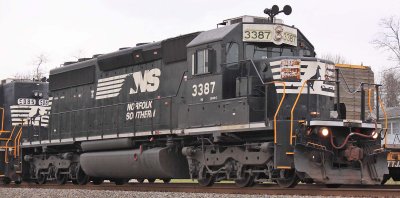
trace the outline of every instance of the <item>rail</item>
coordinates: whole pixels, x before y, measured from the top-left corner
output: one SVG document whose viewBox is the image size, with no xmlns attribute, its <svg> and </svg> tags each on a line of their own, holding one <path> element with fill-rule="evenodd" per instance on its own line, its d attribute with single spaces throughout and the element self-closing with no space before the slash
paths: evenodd
<svg viewBox="0 0 400 198">
<path fill-rule="evenodd" d="M 1 112 L 2 117 L 1 124 L 0 134 L 2 133 L 6 133 L 11 131 L 4 130 L 4 123 L 5 113 L 5 109 L 1 107 L 0 108 L 0 109 L 2 113 Z"/>
<path fill-rule="evenodd" d="M 9 163 L 8 156 L 9 148 L 13 148 L 15 153 L 15 145 L 11 147 L 11 146 L 9 147 L 8 145 L 10 141 L 11 141 L 16 128 L 16 126 L 14 126 L 12 131 L 10 135 L 10 137 L 7 141 L 5 147 L 2 147 L 5 149 L 5 153 L 4 157 L 5 159 L 5 163 Z M 22 132 L 22 126 L 21 126 L 18 132 L 18 134 L 21 130 Z"/>
<path fill-rule="evenodd" d="M 384 148 L 386 148 L 387 140 L 388 123 L 387 114 L 384 107 L 383 102 L 381 100 L 380 96 L 378 96 L 378 100 L 380 104 L 382 111 L 384 115 L 385 124 L 384 133 Z"/>
<path fill-rule="evenodd" d="M 293 124 L 294 114 L 293 116 L 295 108 L 297 105 L 299 99 L 301 95 L 305 85 L 308 81 L 309 80 L 305 80 L 302 84 L 301 88 L 298 94 L 291 110 L 290 127 L 290 145 L 293 145 Z"/>
</svg>

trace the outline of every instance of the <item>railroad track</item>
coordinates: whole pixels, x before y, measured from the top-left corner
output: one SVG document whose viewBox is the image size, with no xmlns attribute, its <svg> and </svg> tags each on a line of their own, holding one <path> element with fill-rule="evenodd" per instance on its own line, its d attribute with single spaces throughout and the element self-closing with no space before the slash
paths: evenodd
<svg viewBox="0 0 400 198">
<path fill-rule="evenodd" d="M 123 191 L 138 191 L 169 192 L 203 193 L 237 194 L 244 194 L 277 195 L 290 195 L 325 196 L 355 196 L 378 197 L 393 197 L 400 196 L 400 185 L 372 186 L 365 186 L 349 185 L 338 188 L 327 188 L 321 185 L 299 185 L 295 188 L 285 189 L 279 187 L 273 184 L 259 184 L 253 187 L 243 188 L 239 188 L 232 184 L 216 184 L 211 187 L 202 187 L 194 183 L 169 183 L 171 184 L 155 183 L 151 184 L 147 183 L 140 184 L 136 183 L 130 183 L 123 185 L 116 185 L 112 183 L 105 183 L 101 185 L 96 185 L 90 184 L 82 186 L 69 183 L 65 185 L 50 184 L 42 185 L 24 183 L 20 185 L 9 184 L 11 185 L 0 185 L 0 188 L 30 188 L 53 189 L 75 189 L 98 190 Z"/>
</svg>

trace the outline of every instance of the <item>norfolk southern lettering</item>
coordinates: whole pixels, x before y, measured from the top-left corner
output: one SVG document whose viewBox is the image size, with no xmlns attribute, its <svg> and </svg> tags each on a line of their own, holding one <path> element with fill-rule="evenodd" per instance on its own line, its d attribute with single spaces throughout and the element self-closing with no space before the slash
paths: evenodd
<svg viewBox="0 0 400 198">
<path fill-rule="evenodd" d="M 155 116 L 156 109 L 152 111 L 152 107 L 153 101 L 144 101 L 142 102 L 134 102 L 127 105 L 127 109 L 126 120 L 140 119 L 151 118 Z"/>
</svg>

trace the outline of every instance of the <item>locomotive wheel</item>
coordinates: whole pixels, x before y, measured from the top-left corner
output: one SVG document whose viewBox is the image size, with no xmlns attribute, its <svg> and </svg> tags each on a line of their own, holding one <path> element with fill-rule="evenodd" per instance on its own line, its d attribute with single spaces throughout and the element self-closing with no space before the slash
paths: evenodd
<svg viewBox="0 0 400 198">
<path fill-rule="evenodd" d="M 148 183 L 154 183 L 156 179 L 147 179 Z"/>
<path fill-rule="evenodd" d="M 283 174 L 284 178 L 282 179 L 277 179 L 276 181 L 280 187 L 287 188 L 292 188 L 296 186 L 299 182 L 300 180 L 297 175 L 295 170 L 293 169 L 289 170 L 282 170 L 280 171 L 284 171 L 280 173 Z"/>
<path fill-rule="evenodd" d="M 170 183 L 171 179 L 162 179 L 163 183 L 167 184 Z"/>
<path fill-rule="evenodd" d="M 74 180 L 71 180 L 74 185 L 78 185 L 78 183 L 76 179 L 72 179 Z"/>
<path fill-rule="evenodd" d="M 254 177 L 250 175 L 251 174 L 245 172 L 246 169 L 244 167 L 242 170 L 242 177 L 239 179 L 235 179 L 235 182 L 236 186 L 240 187 L 241 188 L 251 186 L 253 183 L 254 185 Z"/>
<path fill-rule="evenodd" d="M 114 182 L 116 185 L 123 185 L 129 182 L 129 179 L 115 179 Z"/>
<path fill-rule="evenodd" d="M 205 187 L 212 186 L 215 182 L 215 177 L 212 175 L 208 173 L 207 174 L 207 170 L 204 166 L 203 171 L 200 171 L 200 174 L 203 176 L 202 179 L 198 179 L 198 181 L 199 185 Z"/>
<path fill-rule="evenodd" d="M 12 183 L 11 182 L 11 179 L 7 177 L 5 177 L 2 179 L 2 183 L 7 185 L 8 184 Z"/>
<path fill-rule="evenodd" d="M 58 173 L 56 175 L 56 181 L 58 185 L 62 185 L 66 184 L 66 183 L 68 179 L 68 175 L 64 174 L 60 174 L 60 171 L 58 171 Z"/>
<path fill-rule="evenodd" d="M 144 179 L 136 179 L 138 183 L 144 183 Z"/>
<path fill-rule="evenodd" d="M 104 179 L 98 178 L 94 178 L 93 180 L 92 178 L 92 183 L 95 185 L 99 185 L 103 183 L 104 181 Z"/>
<path fill-rule="evenodd" d="M 40 171 L 37 176 L 37 178 L 36 183 L 41 185 L 46 183 L 47 179 L 47 175 L 43 174 L 41 174 L 41 171 Z"/>
<path fill-rule="evenodd" d="M 89 177 L 82 169 L 83 168 L 79 167 L 77 173 L 76 172 L 77 176 L 76 174 L 76 180 L 79 185 L 86 185 L 89 181 L 90 178 Z"/>
<path fill-rule="evenodd" d="M 20 175 L 15 176 L 17 177 L 14 182 L 14 183 L 18 185 L 22 183 L 22 179 Z"/>
</svg>

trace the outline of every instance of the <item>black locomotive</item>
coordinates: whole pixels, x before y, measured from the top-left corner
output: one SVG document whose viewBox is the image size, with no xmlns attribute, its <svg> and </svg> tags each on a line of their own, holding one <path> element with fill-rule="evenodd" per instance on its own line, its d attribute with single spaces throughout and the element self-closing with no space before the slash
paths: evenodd
<svg viewBox="0 0 400 198">
<path fill-rule="evenodd" d="M 39 137 L 45 137 L 48 133 L 47 129 L 49 121 L 49 114 L 50 108 L 48 102 L 48 83 L 34 80 L 6 79 L 1 82 L 0 89 L 0 112 L 1 118 L 0 141 L 0 171 L 4 183 L 10 183 L 12 179 L 15 183 L 19 183 L 22 181 L 21 174 L 21 160 L 22 156 L 20 147 L 21 143 L 29 141 L 35 141 L 39 140 Z"/>
<path fill-rule="evenodd" d="M 308 183 L 322 183 L 332 186 L 343 184 L 379 184 L 387 171 L 385 154 L 381 146 L 379 125 L 363 118 L 359 120 L 346 120 L 345 107 L 339 100 L 337 70 L 332 62 L 316 58 L 314 48 L 302 32 L 294 27 L 283 24 L 273 17 L 280 12 L 290 14 L 291 8 L 287 6 L 281 11 L 276 7 L 264 10 L 270 18 L 246 16 L 226 20 L 216 29 L 183 35 L 158 42 L 143 44 L 71 63 L 65 63 L 63 67 L 50 71 L 51 113 L 48 133 L 40 133 L 35 140 L 30 132 L 22 140 L 21 152 L 22 162 L 21 178 L 42 184 L 51 179 L 63 184 L 69 180 L 82 185 L 90 181 L 99 185 L 105 180 L 110 180 L 118 184 L 126 183 L 129 179 L 148 180 L 162 179 L 166 182 L 176 178 L 188 178 L 197 179 L 201 185 L 207 186 L 222 180 L 234 180 L 239 187 L 250 186 L 256 182 L 273 181 L 284 187 L 293 187 L 300 181 Z"/>
</svg>

